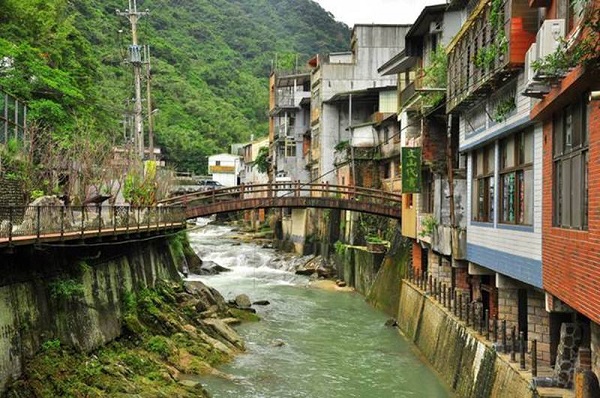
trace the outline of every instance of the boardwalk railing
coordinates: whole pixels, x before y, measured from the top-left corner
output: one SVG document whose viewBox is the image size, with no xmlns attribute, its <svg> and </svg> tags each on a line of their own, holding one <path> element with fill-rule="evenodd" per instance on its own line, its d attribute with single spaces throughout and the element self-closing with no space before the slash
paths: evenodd
<svg viewBox="0 0 600 398">
<path fill-rule="evenodd" d="M 186 220 L 185 209 L 181 206 L 168 206 L 145 207 L 87 205 L 89 206 L 0 206 L 0 246 L 39 243 L 43 241 L 54 241 L 125 234 L 130 233 L 149 232 L 184 227 Z"/>
<path fill-rule="evenodd" d="M 329 207 L 326 203 L 330 203 L 332 207 L 352 203 L 352 208 L 369 208 L 374 210 L 383 209 L 382 215 L 390 215 L 389 209 L 401 209 L 402 195 L 375 189 L 359 187 L 324 184 L 305 184 L 298 182 L 280 182 L 276 183 L 244 185 L 194 193 L 178 196 L 161 201 L 161 204 L 182 206 L 187 209 L 189 217 L 205 213 L 196 211 L 203 207 L 209 212 L 216 209 L 215 204 L 229 204 L 225 209 L 236 210 L 235 203 L 239 204 L 239 210 L 247 209 L 248 203 L 257 203 L 257 207 L 285 206 L 310 207 L 319 202 L 321 207 Z"/>
</svg>

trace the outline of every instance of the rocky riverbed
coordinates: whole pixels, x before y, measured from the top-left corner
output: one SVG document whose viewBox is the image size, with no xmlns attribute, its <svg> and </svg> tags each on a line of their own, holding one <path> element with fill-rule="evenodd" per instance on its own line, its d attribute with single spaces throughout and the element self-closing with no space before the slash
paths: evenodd
<svg viewBox="0 0 600 398">
<path fill-rule="evenodd" d="M 230 377 L 215 368 L 230 360 L 237 354 L 246 350 L 241 338 L 230 325 L 258 318 L 246 309 L 241 309 L 227 303 L 220 293 L 199 281 L 181 283 L 164 281 L 158 283 L 155 289 L 141 291 L 124 298 L 126 311 L 123 315 L 123 335 L 116 341 L 94 352 L 88 353 L 77 352 L 62 346 L 58 340 L 50 340 L 44 343 L 41 352 L 27 364 L 23 378 L 12 384 L 4 396 L 12 398 L 51 397 L 209 397 L 208 393 L 194 377 L 202 375 L 226 379 Z"/>
</svg>

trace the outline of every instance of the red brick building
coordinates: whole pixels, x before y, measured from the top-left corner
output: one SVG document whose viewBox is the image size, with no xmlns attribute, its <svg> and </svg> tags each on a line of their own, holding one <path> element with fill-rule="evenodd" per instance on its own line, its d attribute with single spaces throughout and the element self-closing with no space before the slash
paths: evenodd
<svg viewBox="0 0 600 398">
<path fill-rule="evenodd" d="M 551 77 L 553 81 L 541 82 L 548 85 L 540 93 L 541 100 L 532 108 L 531 119 L 543 123 L 543 242 L 542 249 L 543 271 L 543 284 L 546 291 L 546 307 L 551 313 L 550 323 L 552 350 L 555 354 L 560 338 L 560 323 L 573 322 L 583 325 L 583 345 L 590 345 L 593 353 L 594 370 L 600 375 L 600 172 L 600 75 L 597 64 L 578 66 L 567 73 Z M 567 41 L 576 42 L 592 34 L 581 26 L 586 14 L 565 0 L 554 0 L 546 10 L 546 19 L 564 20 Z M 600 9 L 600 1 L 592 0 L 587 6 Z M 596 19 L 600 14 L 597 10 Z"/>
</svg>

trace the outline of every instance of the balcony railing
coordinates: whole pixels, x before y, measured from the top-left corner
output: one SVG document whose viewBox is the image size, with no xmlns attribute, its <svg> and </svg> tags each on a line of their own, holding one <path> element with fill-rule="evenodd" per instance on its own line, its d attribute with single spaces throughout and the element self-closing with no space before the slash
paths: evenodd
<svg viewBox="0 0 600 398">
<path fill-rule="evenodd" d="M 276 137 L 279 138 L 284 139 L 287 137 L 296 138 L 296 130 L 294 126 L 278 125 L 275 128 Z"/>
<path fill-rule="evenodd" d="M 409 103 L 411 99 L 415 96 L 416 92 L 416 82 L 414 81 L 405 87 L 405 88 L 400 94 L 400 108 L 402 109 L 406 107 Z"/>
<path fill-rule="evenodd" d="M 464 108 L 478 101 L 497 88 L 497 83 L 505 80 L 518 72 L 524 63 L 527 50 L 534 41 L 537 28 L 537 10 L 529 8 L 528 0 L 481 0 L 448 48 L 448 70 L 447 111 Z"/>
</svg>

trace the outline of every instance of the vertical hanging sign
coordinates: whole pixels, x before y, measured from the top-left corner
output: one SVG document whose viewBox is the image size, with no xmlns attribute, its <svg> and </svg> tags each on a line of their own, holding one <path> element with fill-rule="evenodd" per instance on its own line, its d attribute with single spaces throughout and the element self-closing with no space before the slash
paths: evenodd
<svg viewBox="0 0 600 398">
<path fill-rule="evenodd" d="M 415 148 L 403 147 L 402 150 L 402 194 L 413 193 L 420 193 L 421 189 L 421 164 L 422 152 L 420 147 Z"/>
</svg>

